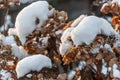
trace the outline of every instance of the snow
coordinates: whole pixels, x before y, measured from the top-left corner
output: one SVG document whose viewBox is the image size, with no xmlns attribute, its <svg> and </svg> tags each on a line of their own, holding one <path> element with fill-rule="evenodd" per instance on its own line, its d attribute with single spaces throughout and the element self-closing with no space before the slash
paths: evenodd
<svg viewBox="0 0 120 80">
<path fill-rule="evenodd" d="M 84 61 L 80 61 L 80 62 L 78 66 L 79 67 L 77 67 L 73 70 L 71 70 L 68 74 L 67 80 L 72 80 L 75 75 L 77 70 L 81 70 L 86 66 L 86 62 Z"/>
<path fill-rule="evenodd" d="M 105 43 L 104 48 L 111 52 L 113 52 L 112 47 L 111 49 L 111 45 L 107 44 L 106 45 Z"/>
<path fill-rule="evenodd" d="M 4 69 L 0 70 L 0 75 L 1 75 L 0 79 L 3 80 L 13 80 L 15 79 L 11 78 L 11 73 L 6 70 L 2 70 Z"/>
<path fill-rule="evenodd" d="M 36 1 L 38 2 L 34 2 L 21 10 L 17 16 L 16 19 L 15 26 L 17 34 L 19 38 L 22 43 L 23 44 L 24 44 L 26 40 L 26 36 L 27 36 L 31 33 L 36 29 L 40 29 L 41 27 L 45 22 L 48 18 L 48 16 L 49 16 L 54 12 L 54 8 L 50 10 L 48 9 L 49 5 L 47 1 Z M 36 19 L 40 19 L 38 20 L 40 21 L 37 25 L 36 22 L 35 23 Z"/>
<path fill-rule="evenodd" d="M 78 67 L 75 69 L 80 70 L 81 70 L 87 65 L 85 61 L 80 61 Z"/>
<path fill-rule="evenodd" d="M 16 35 L 17 37 L 17 33 L 15 28 L 9 28 L 8 31 L 8 35 Z"/>
<path fill-rule="evenodd" d="M 27 74 L 26 77 L 30 78 L 34 75 L 31 74 Z"/>
<path fill-rule="evenodd" d="M 120 47 L 120 35 L 118 33 L 115 37 L 115 39 L 116 39 L 114 43 L 114 47 Z"/>
<path fill-rule="evenodd" d="M 75 27 L 86 17 L 88 16 L 86 15 L 81 15 L 76 19 L 75 19 L 73 23 L 72 22 L 71 27 Z"/>
<path fill-rule="evenodd" d="M 107 67 L 107 64 L 103 58 L 102 60 L 102 68 L 101 73 L 102 73 L 106 76 L 108 73 L 109 72 L 111 71 L 111 67 Z"/>
<path fill-rule="evenodd" d="M 12 66 L 14 65 L 14 61 L 9 61 L 8 60 L 7 65 Z"/>
<path fill-rule="evenodd" d="M 27 57 L 19 61 L 16 67 L 17 78 L 23 77 L 23 76 L 31 71 L 35 71 L 39 72 L 42 68 L 47 67 L 48 68 L 52 68 L 52 64 L 50 58 L 49 58 L 46 56 L 42 55 L 38 54 L 40 55 L 35 55 Z"/>
<path fill-rule="evenodd" d="M 93 54 L 99 53 L 100 47 L 98 46 L 96 47 L 91 49 L 90 52 Z"/>
<path fill-rule="evenodd" d="M 13 24 L 11 20 L 11 16 L 9 15 L 7 15 L 5 25 L 2 25 L 0 28 L 0 32 L 4 31 L 4 27 L 5 27 L 5 31 L 7 31 L 9 27 L 13 27 Z"/>
<path fill-rule="evenodd" d="M 88 45 L 95 39 L 96 35 L 101 34 L 108 36 L 112 35 L 116 35 L 116 33 L 112 27 L 110 23 L 108 23 L 105 19 L 94 16 L 88 16 L 82 15 L 82 18 L 81 16 L 77 19 L 76 20 L 74 24 L 69 28 L 66 29 L 63 33 L 61 37 L 61 41 L 62 43 L 60 45 L 59 50 L 61 55 L 64 55 L 66 51 L 70 50 L 70 49 L 72 45 L 72 41 L 73 41 L 73 44 L 77 47 L 80 45 L 82 45 L 84 43 Z M 97 51 L 98 53 L 100 48 L 95 48 L 90 51 L 94 53 L 96 53 Z M 71 38 L 72 40 L 71 42 L 69 39 Z M 110 46 L 109 49 L 110 51 Z M 78 23 L 79 21 L 79 25 Z M 78 26 L 75 26 L 76 25 Z M 75 27 L 72 27 L 73 26 Z"/>
<path fill-rule="evenodd" d="M 2 40 L 6 37 L 4 35 L 0 33 L 0 40 Z"/>
<path fill-rule="evenodd" d="M 58 30 L 54 33 L 57 35 L 63 34 L 62 33 L 63 31 L 62 30 Z"/>
<path fill-rule="evenodd" d="M 70 71 L 68 75 L 67 80 L 72 80 L 74 76 L 76 73 L 73 69 L 72 71 Z"/>
<path fill-rule="evenodd" d="M 62 56 L 69 50 L 70 50 L 70 49 L 72 46 L 72 42 L 70 40 L 69 42 L 70 34 L 73 28 L 67 28 L 63 33 L 61 37 L 61 42 L 63 43 L 60 43 L 60 45 L 59 49 L 60 53 Z"/>
<path fill-rule="evenodd" d="M 27 50 L 26 52 L 22 46 L 18 46 L 15 44 L 10 45 L 12 46 L 11 50 L 13 55 L 17 57 L 18 59 L 19 60 L 27 56 L 28 56 Z"/>
<path fill-rule="evenodd" d="M 120 78 L 120 70 L 116 69 L 118 68 L 117 64 L 114 64 L 113 67 L 113 77 L 118 78 Z"/>
<path fill-rule="evenodd" d="M 69 49 L 70 51 L 71 46 L 72 48 L 72 43 L 70 42 L 66 42 L 68 43 L 61 43 L 59 48 L 60 54 L 63 56 Z"/>
<path fill-rule="evenodd" d="M 61 37 L 61 42 L 64 43 L 68 42 L 69 40 L 68 39 L 70 38 L 70 34 L 73 29 L 74 28 L 67 28 L 63 33 Z"/>
<path fill-rule="evenodd" d="M 42 43 L 42 46 L 46 46 L 48 43 L 48 37 L 43 37 L 39 39 Z"/>
<path fill-rule="evenodd" d="M 115 32 L 110 23 L 108 23 L 105 19 L 94 16 L 89 16 L 87 17 L 86 17 L 79 23 L 77 27 L 74 28 L 71 32 L 71 38 L 73 42 L 76 47 L 83 44 L 84 43 L 88 45 L 95 39 L 96 35 L 101 34 L 108 36 L 113 35 L 115 35 Z"/>
<path fill-rule="evenodd" d="M 16 42 L 14 38 L 14 36 L 7 36 L 2 39 L 4 45 L 9 45 L 16 44 Z"/>
</svg>

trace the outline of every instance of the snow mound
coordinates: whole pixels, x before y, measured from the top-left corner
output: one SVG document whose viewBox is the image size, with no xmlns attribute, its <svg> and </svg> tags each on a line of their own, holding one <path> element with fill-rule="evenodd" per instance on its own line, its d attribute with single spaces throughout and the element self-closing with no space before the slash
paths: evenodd
<svg viewBox="0 0 120 80">
<path fill-rule="evenodd" d="M 27 36 L 31 33 L 36 29 L 40 29 L 42 25 L 46 22 L 47 19 L 48 21 L 48 16 L 52 15 L 53 11 L 54 13 L 54 8 L 50 10 L 49 11 L 49 7 L 48 9 L 49 5 L 47 1 L 39 1 L 35 2 L 22 9 L 19 13 L 16 18 L 15 26 L 17 34 L 19 38 L 22 43 L 23 44 L 24 44 L 26 40 L 26 36 Z"/>
<path fill-rule="evenodd" d="M 27 57 L 18 62 L 17 67 L 16 65 L 17 78 L 23 77 L 23 76 L 31 71 L 35 71 L 39 72 L 41 69 L 45 67 L 52 68 L 52 64 L 50 58 L 49 58 L 46 56 L 42 55 L 38 54 L 40 55 L 35 55 Z"/>
<path fill-rule="evenodd" d="M 110 23 L 108 23 L 105 19 L 94 16 L 87 16 L 89 17 L 85 17 L 78 25 L 78 26 L 74 28 L 71 32 L 71 38 L 73 42 L 76 47 L 83 44 L 84 43 L 88 45 L 95 39 L 96 35 L 100 34 L 107 35 L 105 36 L 115 35 L 116 32 L 115 32 Z"/>
</svg>

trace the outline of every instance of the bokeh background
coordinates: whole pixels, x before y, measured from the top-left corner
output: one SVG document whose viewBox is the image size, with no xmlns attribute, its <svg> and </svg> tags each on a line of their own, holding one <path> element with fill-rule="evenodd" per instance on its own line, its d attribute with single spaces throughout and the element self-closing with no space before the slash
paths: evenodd
<svg viewBox="0 0 120 80">
<path fill-rule="evenodd" d="M 97 5 L 97 4 L 100 0 L 46 0 L 54 7 L 55 7 L 56 10 L 61 10 L 59 11 L 63 10 L 67 12 L 68 14 L 69 19 L 67 20 L 72 20 L 79 16 L 80 15 L 84 13 L 85 14 L 89 14 L 87 15 L 92 14 L 94 14 L 98 16 L 101 16 L 101 14 L 99 10 L 101 6 L 99 5 Z M 15 20 L 16 17 L 20 10 L 24 8 L 26 6 L 30 4 L 31 3 L 26 3 L 24 4 L 19 5 L 21 6 L 17 6 L 10 8 L 10 10 L 8 14 L 11 15 L 13 24 L 14 24 Z M 4 21 L 5 11 L 6 10 L 2 9 L 0 11 L 0 26 L 3 25 Z M 97 3 L 96 4 L 95 4 L 93 3 Z"/>
</svg>

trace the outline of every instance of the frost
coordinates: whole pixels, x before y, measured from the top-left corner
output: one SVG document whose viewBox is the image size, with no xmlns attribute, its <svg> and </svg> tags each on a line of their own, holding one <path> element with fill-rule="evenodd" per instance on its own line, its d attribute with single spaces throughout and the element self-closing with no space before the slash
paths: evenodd
<svg viewBox="0 0 120 80">
<path fill-rule="evenodd" d="M 108 23 L 105 19 L 96 17 L 97 16 L 90 16 L 86 17 L 79 23 L 77 27 L 74 28 L 71 32 L 71 38 L 73 42 L 76 47 L 83 44 L 84 43 L 88 45 L 95 39 L 96 35 L 101 34 L 108 36 L 113 35 L 115 35 L 115 32 L 110 23 Z"/>
<path fill-rule="evenodd" d="M 35 71 L 39 72 L 41 69 L 45 67 L 52 68 L 52 64 L 50 58 L 46 57 L 48 56 L 40 55 L 32 55 L 34 56 L 30 56 L 25 58 L 18 62 L 17 67 L 16 65 L 17 78 L 23 77 L 23 76 L 31 71 Z"/>
<path fill-rule="evenodd" d="M 0 79 L 3 80 L 13 80 L 15 79 L 11 78 L 11 73 L 6 70 L 2 70 L 4 69 L 0 70 L 0 75 L 1 75 Z"/>
<path fill-rule="evenodd" d="M 26 40 L 26 36 L 27 36 L 31 33 L 36 29 L 40 29 L 41 27 L 45 22 L 48 18 L 49 15 L 53 13 L 54 9 L 53 8 L 50 12 L 48 8 L 49 6 L 49 5 L 47 1 L 38 1 L 36 2 L 35 2 L 22 9 L 19 13 L 16 18 L 15 26 L 17 33 L 17 34 L 19 38 L 22 43 L 23 44 L 24 44 Z M 40 23 L 36 23 L 36 20 L 40 21 L 38 22 Z"/>
</svg>

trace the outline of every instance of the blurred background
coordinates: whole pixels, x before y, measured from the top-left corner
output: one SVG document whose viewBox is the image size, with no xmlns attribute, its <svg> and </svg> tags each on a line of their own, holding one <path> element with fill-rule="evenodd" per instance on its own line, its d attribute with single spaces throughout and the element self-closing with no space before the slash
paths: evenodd
<svg viewBox="0 0 120 80">
<path fill-rule="evenodd" d="M 54 7 L 56 8 L 54 9 L 61 11 L 63 10 L 67 12 L 68 14 L 68 20 L 72 20 L 76 18 L 82 14 L 86 14 L 90 15 L 93 14 L 98 16 L 102 16 L 102 15 L 99 10 L 100 10 L 101 5 L 97 4 L 102 0 L 46 0 Z M 14 27 L 14 23 L 17 15 L 21 9 L 22 9 L 26 6 L 35 1 L 39 1 L 37 0 L 26 0 L 30 2 L 25 2 L 25 0 L 18 0 L 24 3 L 20 3 L 22 4 L 19 6 L 10 7 L 10 9 L 8 13 L 11 17 L 8 17 L 8 19 L 10 19 L 13 24 L 13 28 Z M 4 8 L 2 9 L 0 9 L 0 27 L 3 26 L 4 22 L 5 22 L 4 19 L 6 11 L 6 9 Z M 6 1 L 8 0 L 3 0 Z"/>
</svg>

